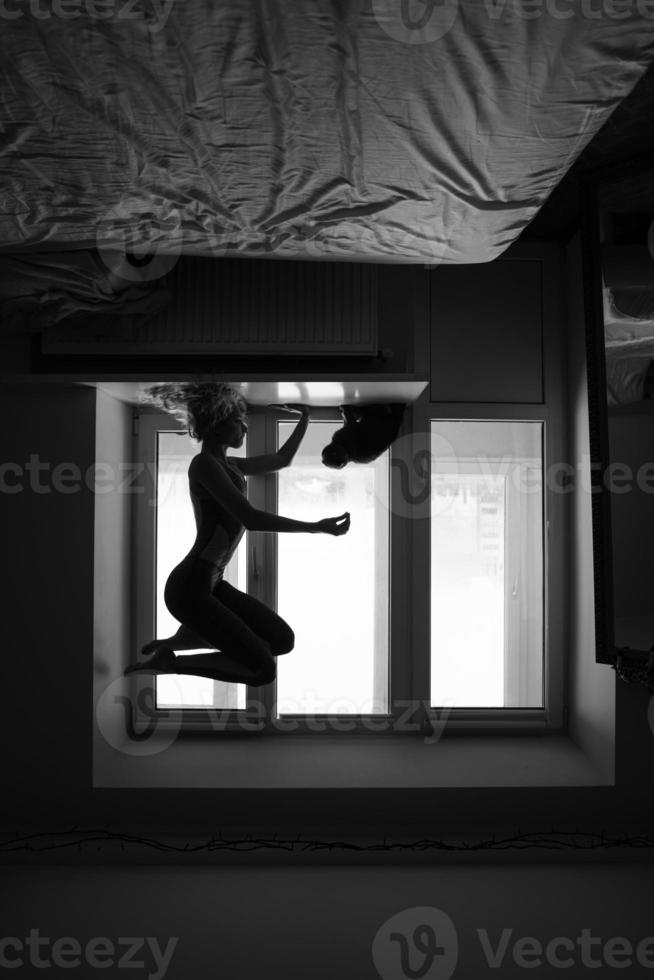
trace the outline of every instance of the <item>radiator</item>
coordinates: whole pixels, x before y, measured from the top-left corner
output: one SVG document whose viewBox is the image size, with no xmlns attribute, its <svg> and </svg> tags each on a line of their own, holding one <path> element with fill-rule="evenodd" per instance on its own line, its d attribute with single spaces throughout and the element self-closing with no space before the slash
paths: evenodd
<svg viewBox="0 0 654 980">
<path fill-rule="evenodd" d="M 44 331 L 42 342 L 43 353 L 116 354 L 175 354 L 199 352 L 247 355 L 376 355 L 378 348 L 377 265 L 301 261 L 220 259 L 183 256 L 164 280 L 172 292 L 169 305 L 144 325 L 125 329 L 122 316 L 97 328 L 91 315 L 82 325 L 67 326 L 65 321 Z"/>
</svg>

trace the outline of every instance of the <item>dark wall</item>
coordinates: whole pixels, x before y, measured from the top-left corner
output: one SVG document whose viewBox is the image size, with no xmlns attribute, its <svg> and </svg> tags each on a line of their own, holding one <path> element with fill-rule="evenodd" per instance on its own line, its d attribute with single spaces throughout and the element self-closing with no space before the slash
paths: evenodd
<svg viewBox="0 0 654 980">
<path fill-rule="evenodd" d="M 21 864 L 2 870 L 2 901 L 11 911 L 3 920 L 2 935 L 24 938 L 32 927 L 49 937 L 72 936 L 82 943 L 93 937 L 150 936 L 165 944 L 170 936 L 180 937 L 167 976 L 259 977 L 271 973 L 287 976 L 403 977 L 386 920 L 405 909 L 433 905 L 450 916 L 461 945 L 456 977 L 481 977 L 487 968 L 476 930 L 486 928 L 495 947 L 504 929 L 514 930 L 500 976 L 522 976 L 524 971 L 512 958 L 513 940 L 530 935 L 545 943 L 556 936 L 577 937 L 584 926 L 605 940 L 617 935 L 638 941 L 651 930 L 648 914 L 649 869 L 632 864 L 592 865 L 563 862 L 561 852 L 543 845 L 512 853 L 518 865 L 505 866 L 466 854 L 466 863 L 430 868 L 429 861 L 447 861 L 434 848 L 421 851 L 419 841 L 455 834 L 484 840 L 557 827 L 594 832 L 630 829 L 648 833 L 654 814 L 651 784 L 654 738 L 648 722 L 648 698 L 643 689 L 617 687 L 617 785 L 611 788 L 370 791 L 149 791 L 93 790 L 91 766 L 93 633 L 93 495 L 84 482 L 95 452 L 95 392 L 85 387 L 49 387 L 45 385 L 1 390 L 2 460 L 23 468 L 22 490 L 1 494 L 4 664 L 0 722 L 3 750 L 2 835 L 5 863 Z M 358 856 L 346 847 L 316 851 L 317 866 L 295 868 L 294 863 L 311 861 L 313 852 L 274 846 L 275 838 L 337 841 L 400 839 L 417 842 L 406 855 L 412 866 L 398 868 L 403 852 L 368 851 L 367 858 L 389 863 L 383 868 L 337 866 Z M 206 848 L 196 856 L 156 846 L 166 833 L 182 848 L 189 838 L 206 840 L 219 833 L 252 840 L 228 867 L 215 866 L 221 855 Z M 57 464 L 78 466 L 82 483 L 75 493 L 38 489 L 24 468 L 33 455 L 48 466 L 37 486 L 47 486 Z M 195 861 L 194 867 L 109 867 L 146 857 L 151 861 Z M 395 929 L 408 937 L 432 912 L 410 912 Z M 286 862 L 286 867 L 242 867 L 240 861 Z M 395 295 L 393 302 L 398 316 L 414 299 Z M 560 969 L 543 965 L 537 976 L 560 976 Z M 15 976 L 41 975 L 42 969 L 24 966 Z M 124 842 L 105 843 L 106 833 L 126 835 Z M 644 976 L 639 965 L 622 970 L 626 976 Z M 376 964 L 373 960 L 373 940 L 381 928 Z M 553 862 L 552 868 L 531 865 L 536 858 Z M 468 270 L 471 295 L 476 284 L 474 267 Z M 4 472 L 8 486 L 18 479 L 14 470 Z M 117 967 L 104 970 L 104 976 L 123 975 Z M 87 840 L 80 853 L 75 838 Z"/>
<path fill-rule="evenodd" d="M 579 976 L 612 974 L 610 941 L 621 936 L 632 945 L 619 959 L 619 972 L 628 978 L 650 976 L 652 971 L 638 963 L 634 950 L 653 933 L 648 900 L 650 873 L 648 868 L 577 864 L 560 867 L 354 868 L 71 868 L 7 869 L 3 886 L 13 899 L 3 920 L 3 934 L 23 942 L 33 928 L 50 941 L 38 952 L 44 957 L 58 937 L 73 937 L 83 947 L 96 936 L 114 943 L 113 964 L 128 951 L 127 936 L 138 945 L 133 958 L 144 962 L 140 970 L 110 966 L 97 973 L 106 977 L 228 978 L 232 980 L 267 977 L 369 980 L 404 980 L 431 963 L 428 980 L 477 980 L 488 975 L 505 978 Z M 435 931 L 423 934 L 429 952 L 431 936 L 441 951 L 429 959 L 414 942 L 413 931 L 424 923 Z M 559 936 L 573 946 L 550 948 L 549 957 L 569 960 L 566 968 L 547 961 L 547 946 Z M 16 977 L 49 975 L 46 970 L 29 967 L 13 971 Z M 404 935 L 412 974 L 402 969 L 400 935 Z M 11 948 L 6 956 L 26 958 L 30 950 Z M 72 970 L 67 975 L 93 977 L 96 969 Z M 153 949 L 169 956 L 157 970 Z M 532 937 L 531 956 L 526 957 L 525 937 Z M 579 941 L 586 929 L 588 941 L 585 953 Z M 487 955 L 498 957 L 495 969 L 488 966 Z M 650 963 L 654 962 L 654 943 L 649 945 Z"/>
<path fill-rule="evenodd" d="M 442 266 L 431 273 L 431 399 L 446 402 L 506 402 L 537 403 L 543 400 L 543 346 L 542 265 L 540 261 L 515 258 L 474 266 Z"/>
<path fill-rule="evenodd" d="M 653 454 L 654 418 L 653 413 L 620 411 L 609 416 L 610 452 L 615 469 L 615 492 L 611 494 L 611 509 L 614 603 L 616 617 L 634 617 L 654 614 L 654 563 L 646 559 L 654 551 L 654 521 L 652 515 L 654 482 L 651 477 L 654 473 Z"/>
<path fill-rule="evenodd" d="M 544 818 L 567 825 L 581 821 L 594 828 L 646 822 L 653 810 L 646 760 L 653 760 L 654 738 L 648 722 L 648 699 L 643 689 L 618 686 L 617 787 L 596 789 L 536 789 L 368 791 L 227 791 L 213 790 L 148 792 L 93 789 L 91 771 L 93 608 L 93 495 L 82 478 L 77 492 L 38 492 L 25 477 L 20 493 L 2 494 L 3 543 L 10 560 L 4 567 L 5 645 L 8 667 L 1 721 L 5 742 L 15 747 L 5 760 L 6 785 L 12 787 L 2 812 L 5 827 L 104 821 L 118 826 L 174 828 L 183 831 L 200 828 L 253 826 L 311 832 L 317 828 L 333 828 L 338 832 L 434 831 L 465 827 L 480 833 L 505 826 L 542 827 Z M 4 420 L 3 459 L 25 465 L 33 453 L 53 471 L 56 464 L 71 463 L 84 475 L 94 461 L 95 397 L 92 388 L 32 386 L 1 391 L 0 409 Z M 476 277 L 486 282 L 488 269 L 473 266 L 468 269 L 470 296 L 476 295 L 489 330 L 494 326 Z M 402 309 L 402 298 L 396 298 L 396 309 Z"/>
<path fill-rule="evenodd" d="M 95 392 L 92 388 L 42 386 L 26 388 L 0 388 L 0 415 L 2 422 L 2 461 L 13 466 L 5 472 L 0 503 L 2 551 L 4 661 L 1 722 L 4 746 L 3 759 L 4 786 L 7 792 L 2 817 L 11 825 L 15 819 L 44 824 L 61 809 L 73 814 L 87 782 L 91 763 L 88 699 L 91 692 L 89 668 L 93 639 L 93 496 L 88 487 L 95 456 Z M 56 471 L 64 465 L 74 469 Z"/>
</svg>

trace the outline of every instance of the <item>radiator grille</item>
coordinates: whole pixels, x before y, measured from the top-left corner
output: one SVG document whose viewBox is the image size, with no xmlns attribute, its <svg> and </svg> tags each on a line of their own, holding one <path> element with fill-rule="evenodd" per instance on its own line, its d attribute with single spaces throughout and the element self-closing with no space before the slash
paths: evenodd
<svg viewBox="0 0 654 980">
<path fill-rule="evenodd" d="M 182 257 L 167 277 L 172 299 L 165 309 L 142 326 L 125 329 L 122 317 L 97 330 L 91 316 L 83 325 L 67 326 L 63 323 L 43 332 L 44 353 L 157 353 L 212 352 L 228 354 L 373 355 L 377 352 L 377 267 L 364 264 L 241 260 Z"/>
</svg>

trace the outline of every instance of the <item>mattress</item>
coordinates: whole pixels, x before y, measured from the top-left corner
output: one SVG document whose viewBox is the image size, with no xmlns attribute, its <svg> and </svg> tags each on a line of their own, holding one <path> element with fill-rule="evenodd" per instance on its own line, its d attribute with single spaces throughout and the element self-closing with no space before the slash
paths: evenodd
<svg viewBox="0 0 654 980">
<path fill-rule="evenodd" d="M 603 285 L 603 309 L 606 362 L 607 405 L 612 406 L 642 401 L 646 396 L 646 384 L 651 363 L 654 358 L 654 320 L 650 317 L 636 317 L 622 312 L 615 303 L 615 291 Z M 637 292 L 637 304 L 646 311 L 648 304 L 648 290 L 640 288 Z"/>
<path fill-rule="evenodd" d="M 647 385 L 652 357 L 610 357 L 606 358 L 606 378 L 607 404 L 611 406 L 629 404 L 642 401 L 647 397 Z"/>
<path fill-rule="evenodd" d="M 11 0 L 0 33 L 0 246 L 6 250 L 121 249 L 161 254 L 232 255 L 425 263 L 474 263 L 494 260 L 517 238 L 589 140 L 644 73 L 654 54 L 654 22 L 646 4 L 616 0 L 590 15 L 568 4 L 514 0 L 431 0 L 258 0 L 64 0 L 54 5 Z"/>
<path fill-rule="evenodd" d="M 631 308 L 636 308 L 636 302 L 649 315 L 635 316 L 623 312 L 617 307 L 612 290 L 604 286 L 603 293 L 604 333 L 607 358 L 613 358 L 654 357 L 654 307 L 649 311 L 652 294 L 650 289 L 645 288 L 635 291 L 636 300 Z"/>
<path fill-rule="evenodd" d="M 163 310 L 170 301 L 170 290 L 163 279 L 151 277 L 147 268 L 134 267 L 129 280 L 116 275 L 96 250 L 75 250 L 49 253 L 26 252 L 19 255 L 0 254 L 0 333 L 39 332 L 63 321 L 69 326 L 85 324 L 92 316 L 96 332 L 100 327 L 102 318 L 106 318 L 112 337 L 121 334 L 130 337 L 134 329 L 144 325 L 155 314 Z"/>
</svg>

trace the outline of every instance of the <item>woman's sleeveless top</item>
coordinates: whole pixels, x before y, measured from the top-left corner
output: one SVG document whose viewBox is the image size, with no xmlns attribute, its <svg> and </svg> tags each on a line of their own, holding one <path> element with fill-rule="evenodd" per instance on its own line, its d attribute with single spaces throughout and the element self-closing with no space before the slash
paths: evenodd
<svg viewBox="0 0 654 980">
<path fill-rule="evenodd" d="M 233 555 L 243 535 L 245 529 L 241 522 L 231 515 L 198 481 L 194 480 L 189 471 L 189 489 L 197 526 L 197 536 L 192 548 L 187 557 L 210 562 L 222 573 Z M 245 493 L 246 481 L 242 474 L 234 467 L 228 464 L 225 468 L 227 473 L 240 491 Z"/>
</svg>

